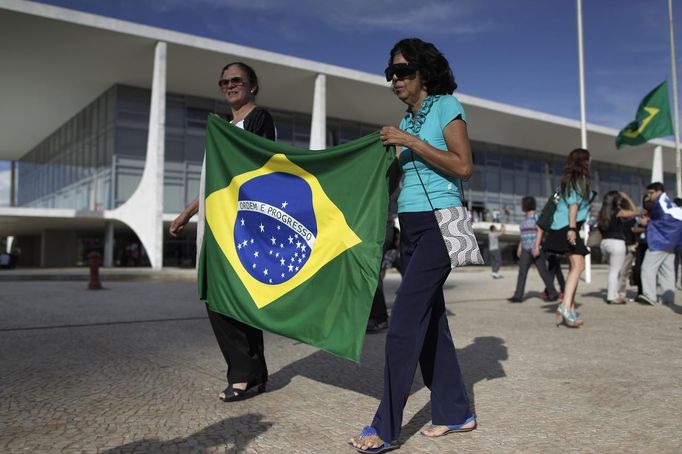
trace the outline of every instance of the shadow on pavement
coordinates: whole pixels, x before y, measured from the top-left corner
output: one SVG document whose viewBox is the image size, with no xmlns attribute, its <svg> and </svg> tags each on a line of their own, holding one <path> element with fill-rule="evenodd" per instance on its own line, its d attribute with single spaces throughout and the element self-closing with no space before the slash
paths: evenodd
<svg viewBox="0 0 682 454">
<path fill-rule="evenodd" d="M 606 297 L 607 293 L 607 290 L 608 289 L 604 288 L 597 291 L 588 292 L 584 293 L 581 293 L 581 297 L 591 297 L 602 300 L 602 302 L 605 302 Z"/>
<path fill-rule="evenodd" d="M 179 437 L 165 441 L 155 438 L 146 438 L 100 452 L 100 454 L 108 454 L 142 452 L 150 453 L 205 452 L 207 448 L 232 445 L 229 449 L 220 452 L 231 454 L 243 452 L 251 441 L 261 434 L 267 431 L 274 423 L 263 421 L 263 414 L 248 414 L 237 417 L 229 418 L 206 427 L 201 430 L 186 437 Z"/>
<path fill-rule="evenodd" d="M 366 336 L 361 365 L 355 366 L 347 360 L 319 351 L 286 366 L 270 376 L 268 384 L 271 391 L 283 388 L 296 376 L 303 376 L 312 380 L 348 390 L 380 400 L 383 393 L 383 370 L 385 335 Z M 506 374 L 501 362 L 508 359 L 508 352 L 503 339 L 492 336 L 476 337 L 473 342 L 466 347 L 457 349 L 458 358 L 463 374 L 467 391 L 473 411 L 475 411 L 474 385 L 481 381 L 504 377 Z M 431 420 L 431 406 L 428 402 L 403 428 L 404 438 L 408 438 L 415 434 L 419 429 Z M 424 387 L 421 374 L 416 374 L 410 393 L 412 395 Z M 364 418 L 369 422 L 373 415 L 365 415 Z"/>
<path fill-rule="evenodd" d="M 498 378 L 507 377 L 501 362 L 508 359 L 508 351 L 503 339 L 494 336 L 476 337 L 473 343 L 463 348 L 457 350 L 458 358 L 464 378 L 465 384 L 470 401 L 472 412 L 476 412 L 474 385 L 479 382 Z M 409 422 L 403 426 L 401 438 L 406 439 L 412 437 L 425 425 L 431 421 L 431 406 L 430 401 L 411 418 Z"/>
<path fill-rule="evenodd" d="M 664 305 L 663 306 L 668 308 L 672 311 L 677 314 L 682 314 L 682 306 L 674 304 L 670 305 Z"/>
</svg>

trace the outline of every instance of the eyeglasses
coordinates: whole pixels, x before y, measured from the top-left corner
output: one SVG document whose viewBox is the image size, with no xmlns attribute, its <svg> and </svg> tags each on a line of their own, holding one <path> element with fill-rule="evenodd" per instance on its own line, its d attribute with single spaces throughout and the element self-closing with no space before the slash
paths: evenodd
<svg viewBox="0 0 682 454">
<path fill-rule="evenodd" d="M 246 83 L 245 82 L 243 78 L 238 76 L 237 76 L 227 79 L 222 79 L 218 81 L 218 84 L 221 89 L 225 89 L 229 87 L 230 86 L 242 86 Z"/>
<path fill-rule="evenodd" d="M 394 74 L 396 78 L 401 79 L 412 75 L 416 73 L 418 69 L 416 66 L 409 63 L 398 63 L 389 65 L 385 70 L 385 76 L 387 81 L 392 81 Z"/>
</svg>

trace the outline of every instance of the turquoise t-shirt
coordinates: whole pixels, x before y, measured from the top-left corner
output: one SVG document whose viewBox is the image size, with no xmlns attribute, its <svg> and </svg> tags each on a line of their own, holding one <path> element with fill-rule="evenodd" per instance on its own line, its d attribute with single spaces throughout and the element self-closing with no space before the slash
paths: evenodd
<svg viewBox="0 0 682 454">
<path fill-rule="evenodd" d="M 404 147 L 400 155 L 400 164 L 404 175 L 403 184 L 398 200 L 398 213 L 432 211 L 424 189 L 428 190 L 428 194 L 434 209 L 444 208 L 462 205 L 460 191 L 460 178 L 443 173 L 429 165 L 417 154 Z M 436 148 L 447 152 L 447 147 L 443 133 L 444 128 L 452 121 L 459 116 L 466 122 L 466 115 L 459 101 L 452 95 L 427 96 L 423 102 L 416 121 L 412 120 L 411 112 L 408 112 L 399 125 L 400 129 L 410 132 Z"/>
<path fill-rule="evenodd" d="M 589 200 L 581 192 L 577 192 L 571 187 L 566 197 L 561 197 L 558 203 L 553 217 L 553 221 L 550 229 L 555 230 L 561 229 L 569 225 L 569 205 L 578 204 L 578 210 L 576 218 L 576 222 L 583 222 L 587 217 L 589 206 Z"/>
</svg>

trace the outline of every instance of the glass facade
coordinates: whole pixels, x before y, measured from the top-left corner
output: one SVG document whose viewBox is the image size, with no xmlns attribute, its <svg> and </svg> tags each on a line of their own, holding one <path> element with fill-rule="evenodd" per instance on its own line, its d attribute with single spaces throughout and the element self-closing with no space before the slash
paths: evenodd
<svg viewBox="0 0 682 454">
<path fill-rule="evenodd" d="M 561 156 L 472 141 L 472 149 L 475 165 L 475 171 L 470 181 L 464 184 L 464 191 L 472 210 L 472 215 L 475 221 L 518 223 L 523 217 L 521 201 L 524 196 L 529 195 L 536 197 L 538 209 L 543 207 L 548 197 L 559 184 L 566 158 Z M 604 194 L 612 189 L 627 192 L 635 202 L 640 203 L 651 175 L 651 170 L 640 169 L 593 161 L 591 165 L 592 177 L 592 187 L 598 194 L 593 205 L 598 210 Z M 674 192 L 675 174 L 666 173 L 664 183 L 670 194 Z"/>
<path fill-rule="evenodd" d="M 143 173 L 149 116 L 150 90 L 115 84 L 17 162 L 17 206 L 91 210 L 112 209 L 124 203 L 136 189 Z M 523 217 L 520 206 L 521 199 L 528 194 L 536 197 L 540 209 L 560 178 L 565 157 L 539 152 L 473 141 L 472 147 L 476 169 L 470 181 L 463 185 L 475 221 L 515 223 Z M 165 162 L 164 185 L 164 213 L 178 213 L 198 195 L 206 125 L 208 113 L 226 114 L 230 107 L 223 101 L 178 94 L 168 94 L 166 100 Z M 598 191 L 597 208 L 602 195 L 612 189 L 628 192 L 635 201 L 640 202 L 651 171 L 593 161 L 593 188 Z M 309 146 L 311 118 L 308 114 L 271 109 L 280 142 L 304 148 Z M 327 118 L 327 146 L 344 143 L 378 130 L 381 126 L 339 119 Z M 165 247 L 165 265 L 193 265 L 195 250 L 193 239 L 188 237 L 167 240 Z M 665 173 L 665 184 L 671 195 L 674 191 L 674 174 Z M 124 240 L 117 234 L 117 244 Z M 134 241 L 126 237 L 125 242 Z"/>
<path fill-rule="evenodd" d="M 18 206 L 94 210 L 111 209 L 121 205 L 132 195 L 142 176 L 146 151 L 150 98 L 150 90 L 116 84 L 35 148 L 18 161 Z M 230 109 L 224 101 L 168 93 L 166 102 L 165 164 L 164 183 L 164 213 L 178 213 L 198 195 L 206 125 L 209 113 L 226 114 Z M 309 145 L 311 116 L 299 113 L 271 110 L 276 124 L 279 142 L 305 148 Z M 328 127 L 328 146 L 344 143 L 376 130 L 380 126 L 330 119 Z"/>
<path fill-rule="evenodd" d="M 102 210 L 110 206 L 112 160 L 114 152 L 116 109 L 116 89 L 112 87 L 23 157 L 17 163 L 17 206 Z"/>
</svg>

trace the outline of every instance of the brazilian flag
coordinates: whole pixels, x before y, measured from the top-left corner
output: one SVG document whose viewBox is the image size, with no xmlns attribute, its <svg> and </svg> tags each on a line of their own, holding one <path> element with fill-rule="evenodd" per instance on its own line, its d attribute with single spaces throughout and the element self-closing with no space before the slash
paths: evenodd
<svg viewBox="0 0 682 454">
<path fill-rule="evenodd" d="M 381 143 L 378 132 L 345 144 L 325 150 L 311 151 L 276 143 L 235 127 L 217 116 L 209 116 L 206 135 L 205 228 L 199 263 L 199 293 L 211 309 L 255 327 L 295 339 L 357 362 L 360 358 L 367 321 L 380 270 L 388 204 L 388 171 L 394 160 L 394 151 Z"/>
<path fill-rule="evenodd" d="M 615 141 L 616 147 L 619 149 L 625 146 L 633 146 L 642 144 L 654 138 L 671 135 L 674 133 L 670 114 L 670 109 L 668 99 L 668 93 L 667 82 L 664 81 L 644 97 L 638 108 L 636 119 L 620 131 Z"/>
</svg>

